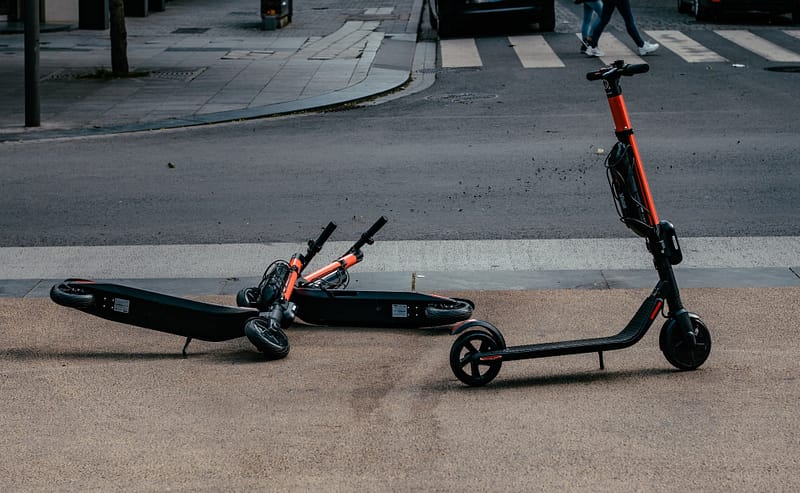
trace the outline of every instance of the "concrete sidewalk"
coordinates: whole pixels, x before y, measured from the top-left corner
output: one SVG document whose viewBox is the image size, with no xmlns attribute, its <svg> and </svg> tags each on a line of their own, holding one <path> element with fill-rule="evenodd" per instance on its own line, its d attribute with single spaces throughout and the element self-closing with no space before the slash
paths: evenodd
<svg viewBox="0 0 800 493">
<path fill-rule="evenodd" d="M 108 80 L 90 77 L 102 69 L 109 70 L 111 61 L 109 32 L 78 29 L 41 33 L 40 67 L 41 127 L 25 128 L 24 34 L 0 34 L 0 141 L 88 135 L 160 129 L 261 117 L 327 107 L 370 97 L 396 89 L 410 79 L 422 9 L 423 0 L 390 0 L 378 3 L 367 0 L 294 0 L 292 22 L 280 30 L 262 31 L 258 0 L 172 0 L 165 10 L 142 18 L 126 17 L 130 70 L 149 73 L 145 76 Z"/>
<path fill-rule="evenodd" d="M 292 349 L 287 359 L 263 362 L 245 337 L 222 343 L 192 342 L 187 359 L 181 357 L 183 338 L 111 322 L 59 306 L 46 299 L 0 298 L 0 379 L 2 383 L 0 481 L 1 491 L 461 491 L 513 491 L 662 492 L 799 491 L 800 433 L 797 320 L 799 287 L 759 289 L 688 289 L 682 294 L 688 308 L 703 315 L 714 340 L 711 356 L 697 372 L 676 372 L 658 350 L 660 319 L 641 342 L 628 349 L 605 353 L 606 370 L 599 370 L 597 354 L 504 363 L 496 380 L 484 388 L 467 388 L 454 378 L 447 360 L 453 340 L 446 331 L 331 328 L 296 325 L 287 331 Z M 650 290 L 460 291 L 476 302 L 476 316 L 498 325 L 510 345 L 606 335 L 620 328 Z M 232 295 L 203 299 L 231 305 Z"/>
</svg>

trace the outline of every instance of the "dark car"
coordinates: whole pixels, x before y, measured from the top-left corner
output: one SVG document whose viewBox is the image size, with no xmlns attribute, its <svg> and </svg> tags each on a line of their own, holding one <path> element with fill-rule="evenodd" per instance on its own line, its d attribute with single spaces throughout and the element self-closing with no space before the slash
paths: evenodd
<svg viewBox="0 0 800 493">
<path fill-rule="evenodd" d="M 553 31 L 555 27 L 555 13 L 554 0 L 429 0 L 429 5 L 432 25 L 436 28 L 440 36 L 447 36 L 453 34 L 460 23 L 481 17 L 488 16 L 496 17 L 505 15 L 516 20 L 523 20 L 529 23 L 538 23 L 540 31 Z"/>
<path fill-rule="evenodd" d="M 717 18 L 726 12 L 763 12 L 773 14 L 784 14 L 791 13 L 793 23 L 800 23 L 800 0 L 677 0 L 678 11 L 682 13 L 691 12 L 697 20 L 709 20 L 713 18 Z"/>
</svg>

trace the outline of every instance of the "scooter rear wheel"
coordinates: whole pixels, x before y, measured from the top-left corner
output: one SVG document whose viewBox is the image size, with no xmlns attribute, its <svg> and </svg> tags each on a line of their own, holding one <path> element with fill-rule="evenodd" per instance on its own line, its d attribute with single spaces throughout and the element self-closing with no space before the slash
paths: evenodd
<svg viewBox="0 0 800 493">
<path fill-rule="evenodd" d="M 675 367 L 681 370 L 693 370 L 701 366 L 709 356 L 711 349 L 711 337 L 708 328 L 700 318 L 694 315 L 691 319 L 695 340 L 694 348 L 689 345 L 680 329 L 679 324 L 670 319 L 662 328 L 660 335 L 660 347 L 667 361 Z"/>
<path fill-rule="evenodd" d="M 285 357 L 289 354 L 290 347 L 288 338 L 283 330 L 278 325 L 271 321 L 260 317 L 253 317 L 246 321 L 244 328 L 245 336 L 269 359 L 280 359 Z"/>
<path fill-rule="evenodd" d="M 237 292 L 236 299 L 237 306 L 241 307 L 245 307 L 256 308 L 258 300 L 258 289 L 254 287 L 250 287 L 241 289 Z"/>
<path fill-rule="evenodd" d="M 78 279 L 68 279 L 60 283 L 53 285 L 50 291 L 50 296 L 53 301 L 58 304 L 64 306 L 77 309 L 88 309 L 94 305 L 94 295 L 86 290 L 80 287 L 80 282 L 90 282 Z"/>
<path fill-rule="evenodd" d="M 477 353 L 482 353 L 495 350 L 502 349 L 501 345 L 496 339 L 486 332 L 479 330 L 473 330 L 464 333 L 458 337 L 451 347 L 450 358 L 450 366 L 455 376 L 464 383 L 471 386 L 482 386 L 492 381 L 500 371 L 502 364 L 502 360 L 480 361 L 472 357 Z"/>
<path fill-rule="evenodd" d="M 428 320 L 443 325 L 448 325 L 468 319 L 471 316 L 474 306 L 469 300 L 455 298 L 451 300 L 444 300 L 440 303 L 431 303 L 425 307 L 425 315 Z"/>
</svg>

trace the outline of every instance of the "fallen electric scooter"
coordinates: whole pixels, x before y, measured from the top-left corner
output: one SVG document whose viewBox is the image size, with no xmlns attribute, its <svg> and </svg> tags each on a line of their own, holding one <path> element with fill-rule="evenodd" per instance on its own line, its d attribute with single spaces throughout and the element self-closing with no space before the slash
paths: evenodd
<svg viewBox="0 0 800 493">
<path fill-rule="evenodd" d="M 373 236 L 388 221 L 382 216 L 337 260 L 305 276 L 301 272 L 321 249 L 337 225 L 330 223 L 316 240 L 309 241 L 306 253 L 294 255 L 291 261 L 275 261 L 266 270 L 259 287 L 242 289 L 237 295 L 237 307 L 196 301 L 128 286 L 82 279 L 68 279 L 54 285 L 50 292 L 51 299 L 58 304 L 113 321 L 186 337 L 183 352 L 184 356 L 192 339 L 219 342 L 247 336 L 268 358 L 275 359 L 287 356 L 289 349 L 288 339 L 283 331 L 299 316 L 304 322 L 334 326 L 359 326 L 409 328 L 449 326 L 470 317 L 474 306 L 471 301 L 415 292 L 354 291 L 342 289 L 347 285 L 347 270 L 363 259 L 362 246 L 374 243 Z M 279 323 L 268 323 L 271 316 Z M 266 322 L 270 330 L 262 330 Z"/>
</svg>

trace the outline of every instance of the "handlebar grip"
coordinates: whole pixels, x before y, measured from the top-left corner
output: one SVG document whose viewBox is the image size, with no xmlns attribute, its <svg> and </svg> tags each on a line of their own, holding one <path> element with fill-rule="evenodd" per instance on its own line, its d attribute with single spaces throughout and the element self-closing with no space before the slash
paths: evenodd
<svg viewBox="0 0 800 493">
<path fill-rule="evenodd" d="M 592 72 L 588 72 L 586 75 L 587 80 L 592 81 L 602 80 L 603 78 L 604 70 L 600 70 L 598 71 Z M 608 67 L 604 67 L 604 69 L 606 68 Z"/>
<path fill-rule="evenodd" d="M 625 64 L 621 59 L 608 66 L 603 67 L 596 71 L 587 73 L 586 76 L 587 80 L 591 81 L 602 80 L 609 80 L 615 77 L 617 78 L 621 76 L 631 76 L 648 72 L 650 68 L 648 64 Z"/>
<path fill-rule="evenodd" d="M 369 238 L 373 237 L 386 223 L 387 225 L 388 220 L 385 216 L 381 216 L 370 228 L 364 235 Z"/>
<path fill-rule="evenodd" d="M 346 254 L 350 254 L 358 252 L 365 244 L 370 244 L 374 243 L 373 236 L 389 221 L 382 215 L 366 232 L 362 233 L 359 239 L 347 250 Z"/>
<path fill-rule="evenodd" d="M 327 241 L 337 226 L 334 222 L 330 222 L 316 240 L 310 240 L 308 243 L 308 248 L 305 256 L 303 256 L 303 268 L 307 265 L 322 248 L 323 244 Z"/>
<path fill-rule="evenodd" d="M 333 222 L 329 222 L 329 223 L 320 235 L 315 242 L 316 246 L 321 249 L 322 245 L 327 241 L 337 227 L 337 225 Z"/>
<path fill-rule="evenodd" d="M 642 74 L 648 72 L 650 67 L 649 64 L 643 63 L 645 64 L 630 64 L 623 67 L 623 75 L 630 76 L 637 74 Z"/>
</svg>

